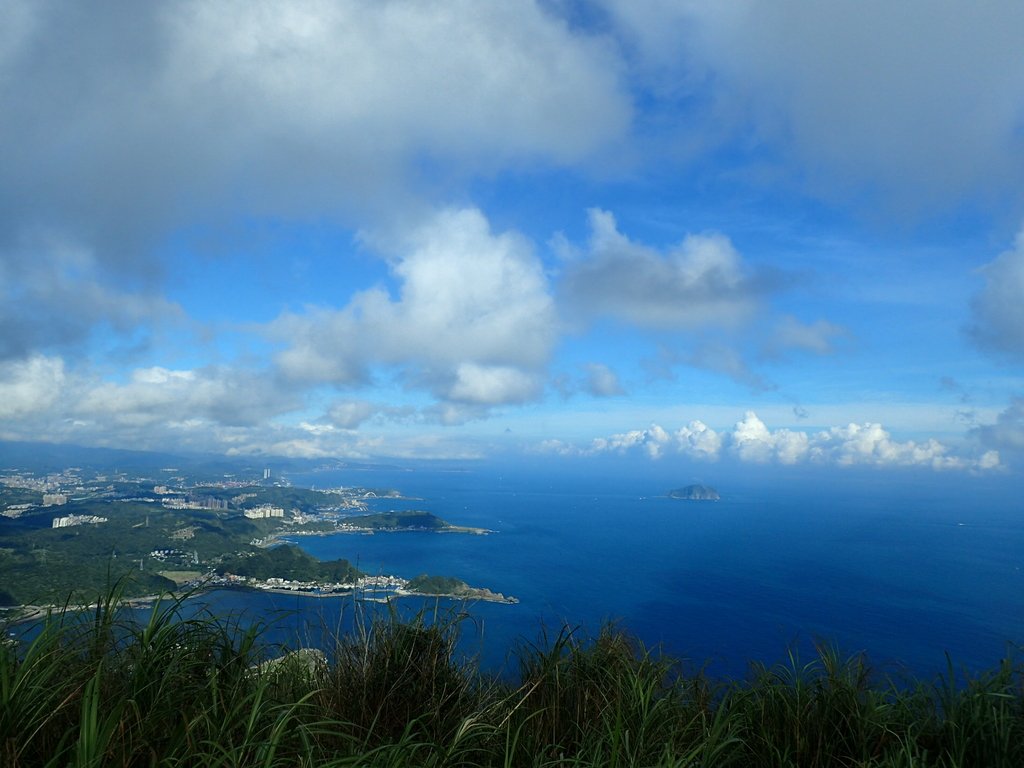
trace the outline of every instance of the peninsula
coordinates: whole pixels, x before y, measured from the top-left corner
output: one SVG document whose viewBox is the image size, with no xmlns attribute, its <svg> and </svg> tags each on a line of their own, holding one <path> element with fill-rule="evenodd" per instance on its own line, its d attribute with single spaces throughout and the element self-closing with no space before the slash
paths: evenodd
<svg viewBox="0 0 1024 768">
<path fill-rule="evenodd" d="M 485 535 L 494 532 L 487 529 L 453 525 L 429 512 L 418 510 L 410 511 L 393 511 L 358 515 L 344 518 L 338 521 L 338 531 L 364 532 L 425 531 L 440 533 L 463 533 Z"/>
<path fill-rule="evenodd" d="M 465 582 L 452 577 L 422 575 L 410 580 L 395 576 L 370 576 L 345 559 L 320 561 L 297 547 L 285 544 L 270 549 L 224 558 L 206 582 L 207 586 L 226 586 L 318 597 L 341 596 L 354 596 L 359 599 L 381 602 L 400 597 L 434 597 L 515 604 L 518 600 L 484 588 L 472 587 Z"/>
</svg>

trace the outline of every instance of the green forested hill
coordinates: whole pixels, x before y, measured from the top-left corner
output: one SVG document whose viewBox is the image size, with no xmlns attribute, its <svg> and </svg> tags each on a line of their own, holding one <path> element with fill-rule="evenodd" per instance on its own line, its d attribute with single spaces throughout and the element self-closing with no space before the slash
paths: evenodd
<svg viewBox="0 0 1024 768">
<path fill-rule="evenodd" d="M 356 568 L 346 559 L 340 559 L 329 561 L 320 561 L 293 545 L 282 545 L 270 549 L 259 550 L 251 554 L 226 557 L 217 567 L 217 572 L 221 574 L 232 574 L 259 579 L 278 578 L 302 581 L 314 581 L 324 583 L 351 583 L 364 574 Z"/>
<path fill-rule="evenodd" d="M 350 526 L 375 530 L 398 529 L 415 529 L 438 530 L 451 527 L 446 521 L 426 511 L 393 511 L 361 515 L 345 518 L 344 522 Z"/>
</svg>

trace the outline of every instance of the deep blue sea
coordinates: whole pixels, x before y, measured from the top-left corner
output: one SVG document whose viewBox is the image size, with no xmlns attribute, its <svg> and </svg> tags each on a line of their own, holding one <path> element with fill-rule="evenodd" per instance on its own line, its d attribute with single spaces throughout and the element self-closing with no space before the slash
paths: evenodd
<svg viewBox="0 0 1024 768">
<path fill-rule="evenodd" d="M 779 662 L 792 650 L 809 660 L 816 640 L 834 644 L 847 653 L 865 651 L 875 667 L 887 673 L 931 676 L 945 670 L 947 651 L 959 669 L 993 668 L 1015 643 L 1024 643 L 1024 507 L 1009 483 L 933 473 L 900 476 L 899 483 L 882 473 L 835 473 L 818 477 L 765 471 L 757 475 L 719 470 L 712 484 L 722 493 L 720 502 L 681 502 L 664 497 L 667 491 L 694 479 L 674 476 L 668 467 L 622 474 L 613 464 L 580 465 L 572 471 L 540 467 L 512 471 L 496 466 L 336 472 L 289 476 L 295 485 L 393 487 L 418 500 L 377 502 L 376 509 L 426 509 L 453 523 L 494 529 L 488 536 L 411 532 L 297 538 L 302 547 L 323 560 L 346 556 L 365 571 L 410 577 L 423 573 L 448 575 L 519 598 L 519 605 L 474 603 L 463 626 L 464 647 L 491 670 L 501 671 L 512 643 L 537 640 L 544 627 L 555 632 L 565 624 L 595 633 L 605 621 L 616 621 L 646 644 L 719 674 L 744 675 L 750 661 Z M 220 607 L 257 612 L 287 611 L 286 632 L 303 633 L 344 625 L 355 609 L 352 600 L 221 592 L 205 597 Z"/>
</svg>

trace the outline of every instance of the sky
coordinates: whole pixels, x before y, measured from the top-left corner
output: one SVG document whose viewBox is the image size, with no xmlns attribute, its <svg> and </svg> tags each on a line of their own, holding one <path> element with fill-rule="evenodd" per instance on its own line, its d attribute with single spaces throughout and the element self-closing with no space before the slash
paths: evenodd
<svg viewBox="0 0 1024 768">
<path fill-rule="evenodd" d="M 1024 472 L 1024 5 L 1013 1 L 707 2 L 657 0 L 531 1 L 298 0 L 142 3 L 0 0 L 0 438 L 127 448 L 350 459 L 623 456 L 651 462 L 936 472 L 1008 476 Z"/>
</svg>

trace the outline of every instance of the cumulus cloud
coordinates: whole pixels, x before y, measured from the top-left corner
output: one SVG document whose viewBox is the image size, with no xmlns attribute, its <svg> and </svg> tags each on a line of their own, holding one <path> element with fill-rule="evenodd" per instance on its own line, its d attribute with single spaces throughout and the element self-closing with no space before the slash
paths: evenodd
<svg viewBox="0 0 1024 768">
<path fill-rule="evenodd" d="M 618 231 L 614 216 L 606 211 L 591 209 L 590 214 L 591 237 L 586 252 L 566 264 L 559 288 L 570 311 L 584 318 L 610 316 L 645 328 L 687 330 L 709 326 L 735 327 L 751 316 L 766 285 L 764 277 L 758 276 L 746 265 L 727 237 L 716 233 L 687 236 L 681 243 L 664 253 L 630 240 Z"/>
<path fill-rule="evenodd" d="M 474 363 L 460 363 L 455 370 L 453 381 L 444 393 L 446 399 L 457 402 L 480 405 L 494 405 L 523 402 L 534 399 L 540 394 L 542 383 L 539 377 L 509 366 L 484 366 Z"/>
<path fill-rule="evenodd" d="M 881 192 L 900 204 L 954 204 L 964 195 L 1005 195 L 1020 202 L 1024 178 L 1024 77 L 1018 55 L 1024 47 L 1024 6 L 1010 1 L 963 4 L 952 0 L 890 3 L 886 0 L 836 4 L 802 0 L 721 3 L 677 2 L 673 0 L 603 0 L 614 27 L 624 41 L 635 70 L 663 100 L 702 105 L 704 112 L 673 122 L 687 142 L 709 147 L 742 137 L 771 148 L 788 167 L 786 178 L 806 178 L 818 192 L 830 196 L 862 190 Z"/>
<path fill-rule="evenodd" d="M 410 235 L 393 261 L 392 272 L 400 282 L 399 295 L 394 300 L 381 288 L 358 293 L 347 306 L 337 310 L 321 309 L 280 317 L 270 328 L 271 335 L 289 345 L 277 358 L 282 373 L 294 381 L 345 385 L 365 383 L 376 366 L 403 368 L 408 382 L 426 386 L 439 398 L 465 404 L 490 405 L 531 400 L 542 391 L 539 375 L 550 354 L 558 327 L 545 275 L 528 241 L 513 232 L 493 234 L 484 216 L 476 209 L 443 211 Z"/>
<path fill-rule="evenodd" d="M 972 301 L 973 321 L 968 330 L 971 336 L 983 347 L 1016 360 L 1024 361 L 1024 228 L 1018 233 L 1013 247 L 1000 255 L 980 270 L 986 284 Z"/>
<path fill-rule="evenodd" d="M 717 460 L 722 444 L 722 437 L 699 420 L 695 420 L 674 433 L 670 433 L 659 425 L 653 424 L 645 430 L 633 430 L 603 438 L 595 438 L 586 449 L 577 449 L 577 454 L 590 455 L 612 452 L 621 454 L 635 449 L 643 451 L 650 459 L 660 459 L 668 452 L 674 451 L 709 460 Z M 553 447 L 558 447 L 558 452 L 565 454 L 572 453 L 568 445 L 557 441 L 549 441 L 541 446 L 541 450 L 549 450 Z"/>
<path fill-rule="evenodd" d="M 378 434 L 341 429 L 328 425 L 304 422 L 297 425 L 269 423 L 253 428 L 232 428 L 220 427 L 207 431 L 205 438 L 207 446 L 214 444 L 228 455 L 261 455 L 303 458 L 342 457 L 353 459 L 368 459 L 386 456 L 392 458 L 425 458 L 480 459 L 483 454 L 481 447 L 465 441 L 452 440 L 450 436 L 427 432 L 420 432 L 414 435 L 389 435 L 386 439 Z"/>
<path fill-rule="evenodd" d="M 594 440 L 586 453 L 594 454 L 608 452 L 615 452 L 622 453 L 634 448 L 642 449 L 650 458 L 657 459 L 661 457 L 666 446 L 670 444 L 672 438 L 663 428 L 653 423 L 647 430 L 634 430 L 629 432 L 613 435 L 608 438 L 599 438 Z"/>
<path fill-rule="evenodd" d="M 12 360 L 0 363 L 0 438 L 18 440 L 43 440 L 94 445 L 129 445 L 141 449 L 186 449 L 208 451 L 231 448 L 234 436 L 269 430 L 274 417 L 298 409 L 303 401 L 268 373 L 213 367 L 178 370 L 156 366 L 131 370 L 124 381 L 101 380 L 87 370 L 68 368 L 60 357 L 35 356 L 26 360 Z"/>
<path fill-rule="evenodd" d="M 141 450 L 221 452 L 231 455 L 256 454 L 302 457 L 342 456 L 352 458 L 391 457 L 480 458 L 483 449 L 471 441 L 433 433 L 428 425 L 442 422 L 435 414 L 356 401 L 335 402 L 321 420 L 292 422 L 276 418 L 305 408 L 305 403 L 269 374 L 214 368 L 183 370 L 154 367 L 134 369 L 124 382 L 100 381 L 87 374 L 67 369 L 61 358 L 36 356 L 28 360 L 0 361 L 0 439 L 63 442 L 99 446 L 130 446 Z M 389 434 L 386 439 L 372 430 L 356 428 L 377 417 L 392 421 L 415 420 L 419 426 L 415 434 Z"/>
<path fill-rule="evenodd" d="M 680 451 L 685 454 L 695 457 L 716 461 L 721 451 L 723 439 L 721 435 L 699 420 L 694 420 L 688 425 L 677 430 L 674 436 Z"/>
<path fill-rule="evenodd" d="M 92 422 L 113 429 L 120 427 L 144 429 L 153 426 L 193 423 L 220 424 L 230 426 L 252 426 L 297 407 L 299 401 L 270 377 L 231 369 L 171 370 L 159 366 L 134 370 L 126 383 L 103 382 L 84 389 L 70 413 L 77 419 Z"/>
<path fill-rule="evenodd" d="M 11 360 L 0 362 L 0 418 L 9 419 L 35 415 L 45 412 L 54 406 L 58 400 L 63 389 L 66 376 L 63 359 L 37 355 L 25 360 Z"/>
<path fill-rule="evenodd" d="M 757 462 L 766 462 L 774 460 L 784 464 L 795 464 L 805 457 L 808 451 L 809 440 L 806 433 L 784 430 L 770 431 L 764 423 L 752 411 L 746 413 L 743 419 L 736 424 L 730 438 L 730 448 L 741 460 Z"/>
<path fill-rule="evenodd" d="M 976 457 L 957 455 L 946 445 L 934 439 L 922 442 L 894 440 L 889 432 L 877 423 L 854 424 L 813 432 L 784 429 L 772 430 L 751 410 L 728 431 L 717 432 L 700 421 L 694 421 L 672 434 L 656 423 L 643 430 L 635 430 L 593 440 L 588 447 L 575 449 L 575 453 L 582 455 L 641 451 L 654 460 L 672 453 L 713 461 L 727 455 L 749 463 L 794 465 L 807 463 L 838 466 L 927 467 L 937 470 L 987 471 L 1003 467 L 997 450 L 986 450 Z M 571 445 L 558 441 L 545 441 L 537 450 L 565 454 L 573 453 Z M 1024 419 L 1018 414 L 1006 416 L 1005 423 Z"/>
<path fill-rule="evenodd" d="M 950 454 L 949 448 L 935 439 L 929 439 L 923 443 L 894 441 L 889 433 L 879 424 L 868 423 L 863 425 L 851 424 L 844 427 L 833 427 L 816 435 L 812 449 L 814 458 L 842 465 L 866 464 L 870 465 L 931 466 L 936 469 L 991 468 L 998 464 L 998 456 L 990 453 L 983 454 L 976 462 L 971 463 Z"/>
</svg>

